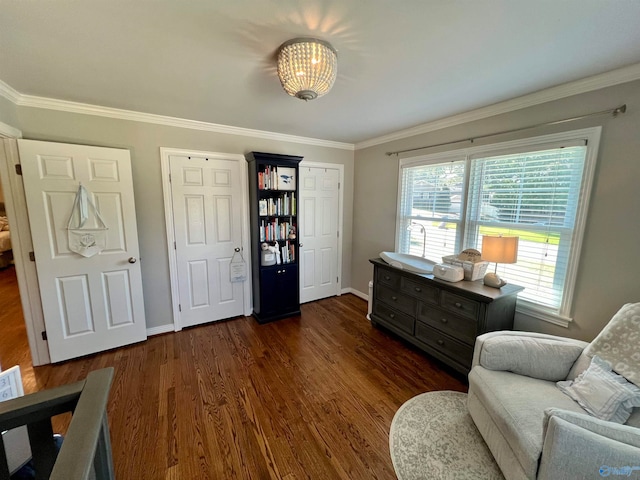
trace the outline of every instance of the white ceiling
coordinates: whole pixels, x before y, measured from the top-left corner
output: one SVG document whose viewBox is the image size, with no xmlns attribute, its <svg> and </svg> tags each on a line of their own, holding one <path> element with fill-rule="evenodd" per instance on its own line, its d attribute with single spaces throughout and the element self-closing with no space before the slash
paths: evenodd
<svg viewBox="0 0 640 480">
<path fill-rule="evenodd" d="M 349 143 L 359 142 L 575 80 L 640 62 L 640 0 L 237 0 L 0 0 L 0 79 L 19 93 L 232 126 Z M 296 36 L 315 36 L 331 42 L 338 52 L 339 72 L 333 91 L 321 98 L 306 103 L 283 93 L 276 75 L 274 60 L 279 44 Z"/>
</svg>

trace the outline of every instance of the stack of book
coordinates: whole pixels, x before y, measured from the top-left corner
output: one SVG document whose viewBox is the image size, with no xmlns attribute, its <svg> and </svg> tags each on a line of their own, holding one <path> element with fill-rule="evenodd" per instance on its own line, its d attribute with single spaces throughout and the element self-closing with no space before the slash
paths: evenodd
<svg viewBox="0 0 640 480">
<path fill-rule="evenodd" d="M 264 190 L 277 189 L 277 179 L 278 181 L 277 172 L 277 167 L 266 166 L 264 170 L 258 172 L 258 182 L 260 190 Z"/>
<path fill-rule="evenodd" d="M 259 216 L 273 216 L 296 215 L 296 201 L 294 193 L 290 193 L 276 198 L 263 199 L 259 201 Z"/>
<path fill-rule="evenodd" d="M 270 222 L 262 220 L 260 225 L 259 232 L 260 242 L 271 241 L 286 240 L 291 230 L 292 224 L 288 222 L 284 222 L 280 223 L 278 219 L 275 219 Z"/>
<path fill-rule="evenodd" d="M 290 263 L 295 262 L 295 249 L 294 245 L 287 240 L 285 244 L 281 246 L 281 251 L 282 263 L 287 264 L 285 263 Z"/>
</svg>

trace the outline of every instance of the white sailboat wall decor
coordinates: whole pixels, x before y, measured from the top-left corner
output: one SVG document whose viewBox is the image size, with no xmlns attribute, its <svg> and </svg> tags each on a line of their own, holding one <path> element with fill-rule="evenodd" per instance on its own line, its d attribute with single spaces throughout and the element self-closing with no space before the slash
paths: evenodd
<svg viewBox="0 0 640 480">
<path fill-rule="evenodd" d="M 106 246 L 107 232 L 108 228 L 89 196 L 88 192 L 84 186 L 80 185 L 76 195 L 67 227 L 68 233 L 68 242 L 70 250 L 84 257 L 91 257 L 101 252 Z M 87 226 L 87 221 L 93 216 L 95 226 Z"/>
</svg>

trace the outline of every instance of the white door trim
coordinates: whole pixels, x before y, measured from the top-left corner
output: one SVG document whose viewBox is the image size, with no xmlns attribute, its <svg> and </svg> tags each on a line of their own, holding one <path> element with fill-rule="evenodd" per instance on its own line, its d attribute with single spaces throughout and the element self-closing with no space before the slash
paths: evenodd
<svg viewBox="0 0 640 480">
<path fill-rule="evenodd" d="M 183 328 L 180 321 L 178 279 L 177 258 L 175 247 L 175 233 L 173 217 L 173 208 L 170 179 L 170 156 L 175 155 L 204 157 L 212 159 L 232 160 L 240 163 L 241 178 L 242 216 L 241 222 L 242 236 L 241 244 L 244 258 L 247 264 L 247 279 L 244 283 L 244 316 L 250 316 L 253 308 L 252 302 L 251 277 L 251 262 L 247 260 L 247 255 L 250 255 L 249 236 L 248 181 L 248 164 L 243 155 L 189 150 L 165 147 L 160 147 L 166 232 L 169 263 L 174 331 L 179 331 Z"/>
<path fill-rule="evenodd" d="M 344 198 L 344 165 L 331 163 L 326 163 L 307 161 L 303 159 L 299 164 L 299 168 L 308 167 L 314 168 L 337 169 L 339 172 L 339 192 L 338 215 L 338 228 L 339 236 L 337 244 L 337 275 L 338 279 L 337 283 L 336 294 L 339 297 L 342 293 L 342 255 L 343 233 L 344 235 L 343 224 Z"/>
<path fill-rule="evenodd" d="M 31 233 L 28 218 L 24 188 L 21 177 L 16 174 L 15 166 L 20 163 L 16 138 L 22 138 L 21 132 L 13 127 L 5 129 L 6 124 L 2 124 L 0 130 L 1 136 L 15 135 L 15 138 L 2 140 L 0 151 L 0 179 L 5 199 L 5 209 L 11 223 L 11 236 L 16 274 L 29 346 L 33 365 L 38 366 L 51 363 L 48 348 L 48 342 L 42 338 L 42 333 L 46 330 L 45 325 L 35 262 L 30 261 L 29 254 L 33 249 Z"/>
</svg>

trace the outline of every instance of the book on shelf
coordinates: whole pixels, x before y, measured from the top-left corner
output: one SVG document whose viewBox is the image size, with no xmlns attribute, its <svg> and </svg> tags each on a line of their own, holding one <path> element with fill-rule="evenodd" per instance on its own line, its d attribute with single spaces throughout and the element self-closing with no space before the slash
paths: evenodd
<svg viewBox="0 0 640 480">
<path fill-rule="evenodd" d="M 289 167 L 280 167 L 268 165 L 258 172 L 258 188 L 261 190 L 273 190 L 296 191 L 296 173 L 295 168 Z"/>
<path fill-rule="evenodd" d="M 270 220 L 261 220 L 259 230 L 259 242 L 265 242 L 288 240 L 290 234 L 296 227 L 288 221 L 282 222 L 277 218 Z"/>
<path fill-rule="evenodd" d="M 259 200 L 259 216 L 296 216 L 296 202 L 294 193 L 287 193 L 275 198 L 270 198 Z"/>
<path fill-rule="evenodd" d="M 287 240 L 283 246 L 281 246 L 283 261 L 283 263 L 290 263 L 295 262 L 295 247 L 293 243 Z"/>
</svg>

